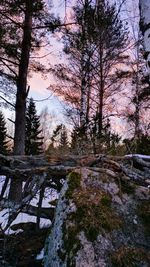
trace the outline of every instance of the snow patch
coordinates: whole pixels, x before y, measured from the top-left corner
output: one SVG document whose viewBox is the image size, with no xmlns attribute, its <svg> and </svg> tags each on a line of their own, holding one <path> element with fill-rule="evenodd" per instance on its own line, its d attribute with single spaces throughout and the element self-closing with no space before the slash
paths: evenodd
<svg viewBox="0 0 150 267">
<path fill-rule="evenodd" d="M 15 224 L 31 222 L 36 223 L 37 219 L 37 217 L 36 216 L 32 216 L 22 212 L 21 211 L 13 222 L 10 227 Z M 45 196 L 43 199 L 42 203 L 42 207 L 48 208 L 51 207 L 50 202 L 51 201 L 56 200 L 54 199 L 58 198 L 58 194 L 50 189 L 48 190 L 46 190 Z M 0 226 L 4 229 L 8 222 L 9 215 L 11 210 L 7 208 L 8 209 L 4 208 L 6 209 L 0 210 Z M 40 228 L 45 228 L 50 226 L 51 225 L 51 221 L 48 219 L 41 218 L 40 221 Z M 39 193 L 31 200 L 30 204 L 37 207 L 38 206 L 39 198 Z M 0 194 L 6 178 L 6 177 L 7 176 L 0 176 Z M 21 229 L 14 231 L 9 228 L 6 232 L 6 234 L 13 234 L 22 231 Z M 9 186 L 6 187 L 8 187 L 4 195 L 4 199 L 8 197 L 9 190 Z M 23 185 L 24 187 L 24 184 Z"/>
<path fill-rule="evenodd" d="M 136 154 L 127 154 L 129 155 L 125 155 L 125 157 L 132 157 L 130 158 L 134 157 L 138 157 L 142 159 L 150 159 L 150 155 Z"/>
<path fill-rule="evenodd" d="M 36 257 L 36 260 L 42 260 L 44 257 L 44 247 Z"/>
</svg>

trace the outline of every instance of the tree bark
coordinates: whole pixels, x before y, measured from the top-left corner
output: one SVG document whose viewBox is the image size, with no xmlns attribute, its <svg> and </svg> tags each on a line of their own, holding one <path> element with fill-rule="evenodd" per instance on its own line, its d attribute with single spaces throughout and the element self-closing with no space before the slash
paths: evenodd
<svg viewBox="0 0 150 267">
<path fill-rule="evenodd" d="M 140 16 L 140 28 L 143 34 L 144 38 L 144 42 L 145 56 L 144 56 L 147 62 L 147 67 L 149 79 L 150 82 L 150 1 L 148 0 L 139 0 Z"/>
<path fill-rule="evenodd" d="M 31 45 L 32 23 L 32 9 L 33 1 L 29 0 L 26 0 L 25 21 L 24 19 L 23 35 L 22 44 L 21 57 L 19 66 L 19 70 L 17 84 L 16 104 L 15 107 L 16 114 L 15 123 L 14 148 L 14 155 L 24 155 L 25 151 L 25 115 L 26 109 L 27 87 L 27 78 L 28 72 L 29 60 Z M 9 197 L 12 200 L 19 201 L 21 200 L 22 190 L 22 184 L 21 180 L 17 180 L 17 182 L 14 178 L 11 182 Z"/>
<path fill-rule="evenodd" d="M 37 232 L 40 228 L 40 221 L 41 215 L 42 203 L 44 196 L 45 188 L 44 184 L 43 184 L 40 190 L 39 195 L 39 199 L 37 211 L 37 217 L 36 226 Z"/>
<path fill-rule="evenodd" d="M 99 53 L 99 67 L 100 71 L 99 76 L 99 99 L 98 116 L 98 133 L 99 137 L 101 137 L 103 125 L 103 106 L 104 88 L 104 83 L 103 66 L 103 40 L 102 40 L 103 38 L 100 27 L 99 29 L 98 27 L 99 43 L 98 51 Z M 101 17 L 100 19 L 99 10 L 103 8 L 103 3 L 100 2 L 102 1 L 97 0 L 98 21 L 100 21 Z"/>
<path fill-rule="evenodd" d="M 88 62 L 87 64 L 87 38 L 88 40 L 87 31 L 87 10 L 89 5 L 89 1 L 87 0 L 86 0 L 84 4 L 84 9 L 82 17 L 82 38 L 83 40 L 82 45 L 81 64 L 81 90 L 80 109 L 80 125 L 82 132 L 83 136 L 85 135 L 87 126 L 87 117 L 88 95 L 87 76 L 87 75 L 89 71 L 88 68 L 90 67 L 87 65 L 91 64 Z"/>
</svg>

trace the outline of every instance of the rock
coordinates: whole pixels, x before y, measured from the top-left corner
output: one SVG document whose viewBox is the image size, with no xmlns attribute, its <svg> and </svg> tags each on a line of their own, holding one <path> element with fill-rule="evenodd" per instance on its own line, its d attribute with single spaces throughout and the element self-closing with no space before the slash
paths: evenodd
<svg viewBox="0 0 150 267">
<path fill-rule="evenodd" d="M 81 242 L 82 249 L 80 250 L 79 251 L 76 258 L 76 266 L 79 267 L 93 267 L 95 266 L 94 261 L 95 263 L 94 256 L 95 258 L 94 248 L 92 244 L 92 242 L 88 241 L 84 233 L 85 232 L 81 232 L 79 236 L 80 244 Z"/>
<path fill-rule="evenodd" d="M 135 185 L 127 180 L 122 184 L 120 177 L 116 178 L 108 170 L 105 178 L 104 169 L 101 169 L 102 173 L 96 169 L 92 170 L 86 167 L 82 167 L 70 173 L 61 191 L 56 210 L 55 218 L 52 230 L 46 241 L 45 250 L 44 267 L 99 267 L 128 266 L 149 267 L 148 249 L 150 240 L 148 236 L 149 222 L 148 218 L 149 214 L 148 188 L 143 186 Z"/>
<path fill-rule="evenodd" d="M 120 197 L 118 196 L 113 196 L 112 201 L 118 203 L 120 205 L 122 205 L 122 201 Z"/>
<path fill-rule="evenodd" d="M 138 186 L 135 191 L 135 196 L 140 199 L 143 200 L 141 199 L 145 200 L 143 199 L 149 199 L 150 193 L 150 189 L 148 187 Z"/>
<path fill-rule="evenodd" d="M 149 185 L 150 185 L 150 179 L 146 179 L 148 180 L 145 180 L 145 183 Z"/>
</svg>

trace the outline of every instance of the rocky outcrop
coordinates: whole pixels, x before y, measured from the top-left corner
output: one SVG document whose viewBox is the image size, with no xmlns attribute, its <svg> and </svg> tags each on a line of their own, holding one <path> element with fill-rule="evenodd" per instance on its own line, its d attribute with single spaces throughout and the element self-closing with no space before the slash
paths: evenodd
<svg viewBox="0 0 150 267">
<path fill-rule="evenodd" d="M 149 234 L 150 225 L 149 192 L 149 166 L 145 166 L 141 168 L 134 167 L 133 161 L 128 163 L 116 162 L 106 159 L 102 161 L 97 161 L 95 165 L 91 167 L 83 167 L 77 168 L 70 173 L 61 191 L 51 232 L 46 241 L 44 267 L 69 267 L 73 266 L 80 267 L 111 267 L 115 266 L 122 267 L 149 267 L 149 252 L 148 254 L 150 241 Z"/>
</svg>

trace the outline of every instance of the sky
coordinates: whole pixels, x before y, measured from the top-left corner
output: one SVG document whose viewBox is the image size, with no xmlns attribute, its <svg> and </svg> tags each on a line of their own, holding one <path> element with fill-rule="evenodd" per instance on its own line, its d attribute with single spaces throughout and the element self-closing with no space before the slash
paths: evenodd
<svg viewBox="0 0 150 267">
<path fill-rule="evenodd" d="M 63 114 L 62 105 L 57 97 L 53 96 L 51 91 L 47 90 L 51 83 L 54 83 L 54 80 L 49 75 L 45 80 L 41 75 L 33 74 L 28 83 L 30 86 L 29 98 L 32 97 L 35 101 L 38 114 L 43 110 L 45 106 L 47 106 L 50 113 L 53 112 L 57 115 L 60 120 L 64 120 Z M 50 55 L 44 58 L 43 62 L 41 59 L 41 63 L 51 62 L 51 63 L 56 64 L 60 62 L 59 57 L 60 59 L 59 54 L 61 48 L 62 50 L 62 44 L 57 39 L 57 41 L 53 38 L 50 39 L 51 46 L 41 51 L 40 50 L 39 56 L 41 57 L 46 55 L 50 53 Z M 64 0 L 54 0 L 53 2 L 54 4 L 52 10 L 56 15 L 61 15 L 62 19 L 65 15 L 65 11 Z M 5 114 L 5 118 L 10 117 L 13 115 L 13 111 L 5 108 L 2 108 Z M 52 2 L 48 0 L 47 0 L 47 2 Z M 44 99 L 48 99 L 46 100 L 44 102 Z"/>
<path fill-rule="evenodd" d="M 46 89 L 55 82 L 50 74 L 45 80 L 41 75 L 35 74 L 33 74 L 33 75 L 29 82 L 30 88 L 30 89 L 29 97 L 32 97 L 35 101 L 38 114 L 43 110 L 45 106 L 47 106 L 50 113 L 55 113 L 58 118 L 58 120 L 62 122 L 65 121 L 65 117 L 63 115 L 63 106 L 62 104 L 57 97 L 53 96 L 52 92 Z M 52 53 L 51 54 L 44 58 L 42 62 L 46 63 L 50 62 L 54 64 L 61 62 L 60 53 L 62 46 L 61 40 L 51 38 L 51 46 L 48 48 L 46 48 L 39 53 L 40 57 L 41 57 L 50 53 Z M 128 20 L 128 22 L 130 25 L 130 31 L 136 27 L 137 21 L 135 24 L 135 17 L 137 16 L 136 11 L 138 8 L 138 0 L 126 0 L 126 6 L 125 4 L 122 11 L 123 17 L 123 18 Z M 64 19 L 65 21 L 65 7 L 64 0 L 53 0 L 54 5 L 52 10 L 56 15 L 60 15 L 63 21 Z M 67 9 L 68 14 L 70 14 L 70 7 L 74 0 L 70 1 L 68 0 Z M 5 109 L 5 113 L 6 117 L 11 117 L 13 112 Z M 117 120 L 116 124 L 115 128 L 121 129 L 120 128 L 119 123 Z M 116 0 L 119 5 L 122 0 Z M 46 99 L 48 100 L 43 100 Z"/>
</svg>

